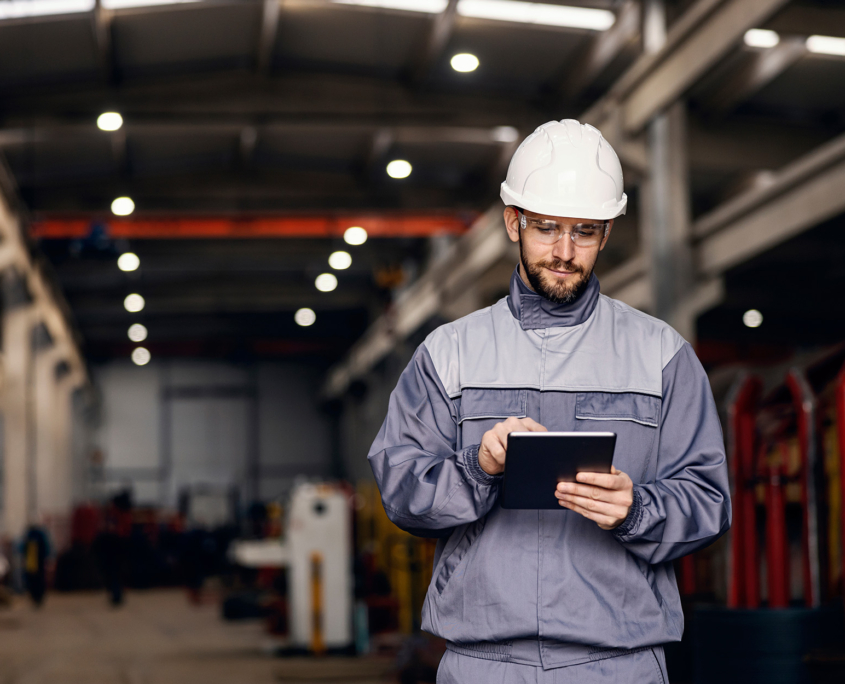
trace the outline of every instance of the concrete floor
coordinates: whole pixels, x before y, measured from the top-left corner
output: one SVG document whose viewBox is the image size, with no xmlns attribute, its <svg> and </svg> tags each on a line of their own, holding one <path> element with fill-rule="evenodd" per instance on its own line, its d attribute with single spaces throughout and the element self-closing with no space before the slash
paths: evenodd
<svg viewBox="0 0 845 684">
<path fill-rule="evenodd" d="M 190 606 L 183 591 L 159 590 L 129 593 L 125 605 L 119 609 L 108 607 L 104 593 L 49 594 L 42 609 L 36 611 L 26 599 L 16 599 L 11 608 L 0 610 L 0 684 L 250 684 L 312 682 L 355 682 L 365 684 L 389 682 L 390 659 L 282 659 L 269 655 L 275 643 L 265 632 L 260 622 L 228 623 L 221 621 L 217 604 Z"/>
</svg>

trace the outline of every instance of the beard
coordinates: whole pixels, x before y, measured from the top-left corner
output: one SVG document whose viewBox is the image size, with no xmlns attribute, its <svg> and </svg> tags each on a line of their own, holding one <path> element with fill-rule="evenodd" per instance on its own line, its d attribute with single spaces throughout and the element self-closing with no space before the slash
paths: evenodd
<svg viewBox="0 0 845 684">
<path fill-rule="evenodd" d="M 535 292 L 551 302 L 558 304 L 569 304 L 577 300 L 586 289 L 593 271 L 594 265 L 587 270 L 571 261 L 565 262 L 558 259 L 547 261 L 528 262 L 523 249 L 522 235 L 520 230 L 519 240 L 520 260 L 529 282 Z M 543 268 L 572 272 L 571 276 L 562 281 L 547 283 Z"/>
</svg>

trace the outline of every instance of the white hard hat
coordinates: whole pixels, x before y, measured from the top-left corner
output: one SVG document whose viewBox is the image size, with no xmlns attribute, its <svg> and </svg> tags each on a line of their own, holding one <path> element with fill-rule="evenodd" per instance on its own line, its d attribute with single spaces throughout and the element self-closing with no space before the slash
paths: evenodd
<svg viewBox="0 0 845 684">
<path fill-rule="evenodd" d="M 505 182 L 501 186 L 501 197 L 507 206 L 515 206 L 544 215 L 608 220 L 625 213 L 628 199 L 623 190 L 623 178 L 621 165 L 613 149 L 596 128 L 571 119 L 559 121 L 553 121 L 542 125 L 523 141 L 512 157 Z"/>
</svg>

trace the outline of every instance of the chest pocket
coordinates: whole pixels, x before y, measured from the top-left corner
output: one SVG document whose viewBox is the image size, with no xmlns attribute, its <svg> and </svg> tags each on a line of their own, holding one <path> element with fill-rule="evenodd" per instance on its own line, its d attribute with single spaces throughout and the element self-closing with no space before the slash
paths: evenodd
<svg viewBox="0 0 845 684">
<path fill-rule="evenodd" d="M 578 431 L 609 431 L 617 433 L 617 439 L 614 460 L 615 467 L 627 473 L 635 483 L 642 482 L 645 478 L 655 445 L 659 422 L 661 399 L 650 395 L 631 393 L 614 393 L 591 392 L 576 394 L 576 420 Z"/>
<path fill-rule="evenodd" d="M 496 424 L 510 417 L 524 418 L 527 414 L 527 391 L 523 389 L 484 389 L 468 388 L 463 390 L 458 414 L 463 446 L 467 446 L 480 443 L 483 434 Z"/>
</svg>

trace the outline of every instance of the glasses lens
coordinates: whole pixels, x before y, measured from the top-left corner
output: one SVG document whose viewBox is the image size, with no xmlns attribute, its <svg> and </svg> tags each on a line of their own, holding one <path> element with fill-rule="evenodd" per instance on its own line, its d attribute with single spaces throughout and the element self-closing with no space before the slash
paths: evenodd
<svg viewBox="0 0 845 684">
<path fill-rule="evenodd" d="M 604 234 L 605 224 L 578 224 L 572 227 L 572 239 L 575 244 L 582 247 L 593 246 L 600 242 Z"/>
<path fill-rule="evenodd" d="M 529 218 L 521 215 L 521 224 L 530 239 L 543 244 L 552 244 L 560 240 L 563 233 L 570 237 L 575 245 L 581 247 L 587 247 L 594 246 L 600 242 L 604 235 L 606 223 L 591 223 L 577 224 L 572 226 L 560 224 L 556 222 Z"/>
</svg>

